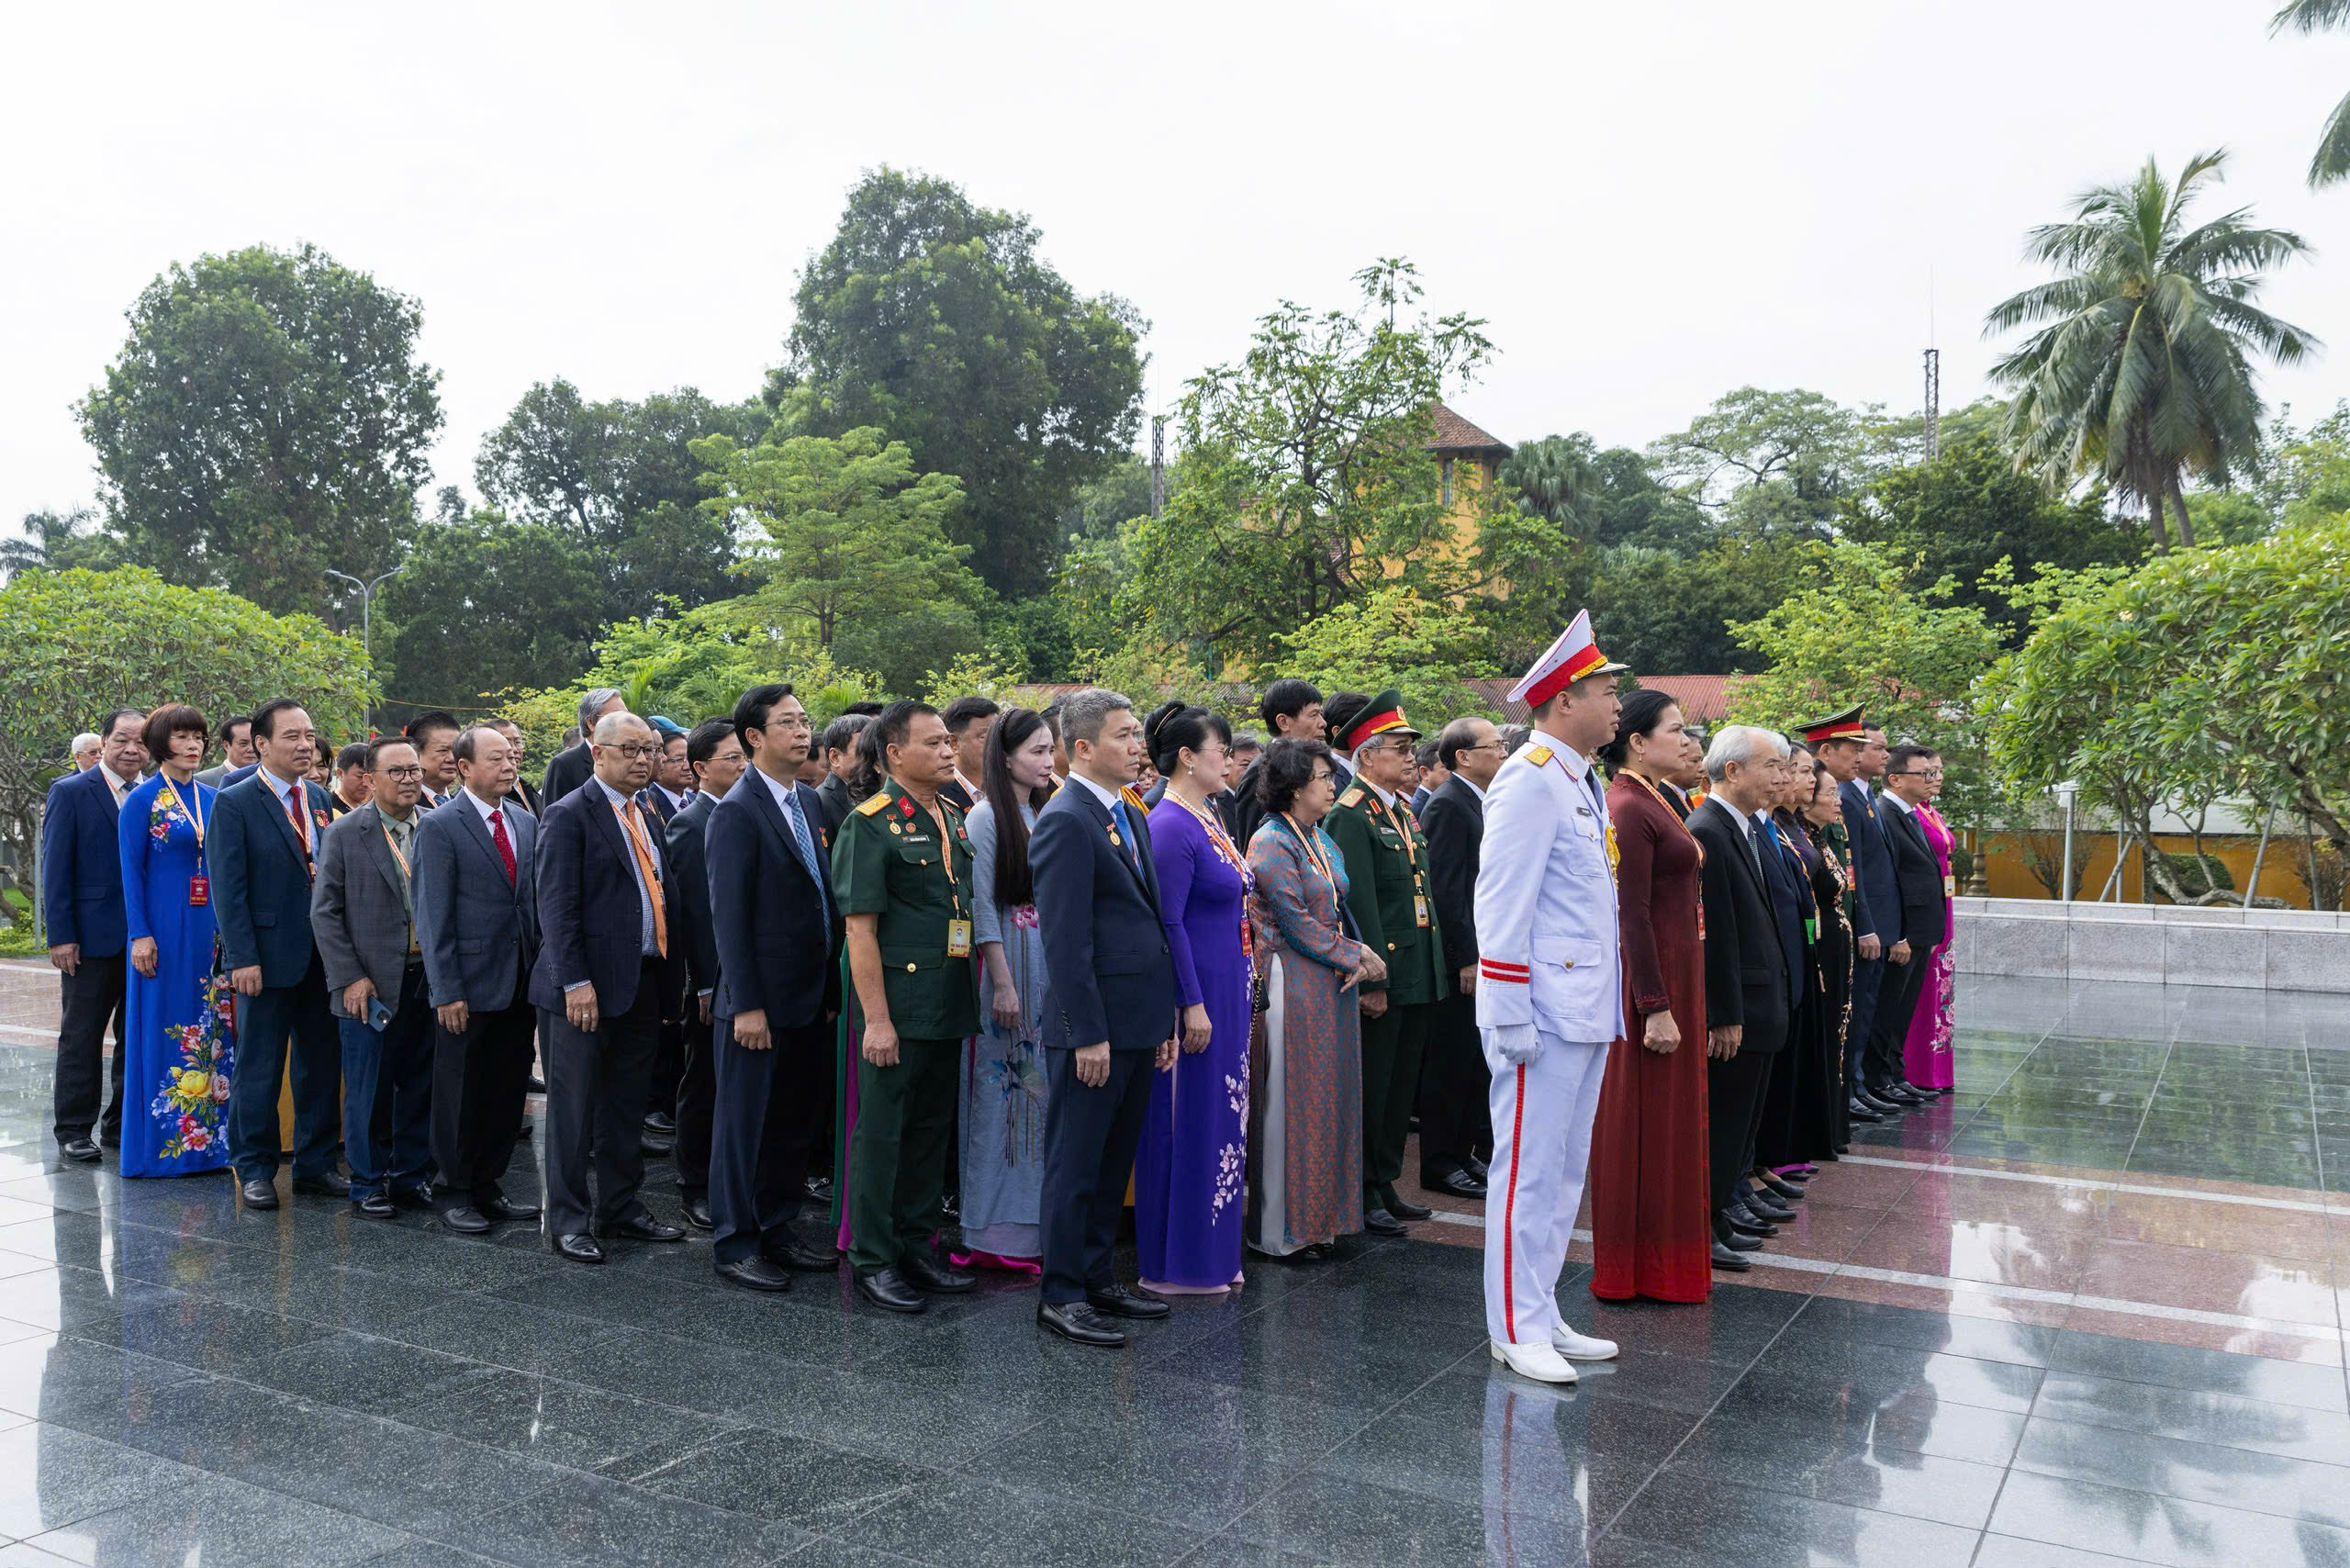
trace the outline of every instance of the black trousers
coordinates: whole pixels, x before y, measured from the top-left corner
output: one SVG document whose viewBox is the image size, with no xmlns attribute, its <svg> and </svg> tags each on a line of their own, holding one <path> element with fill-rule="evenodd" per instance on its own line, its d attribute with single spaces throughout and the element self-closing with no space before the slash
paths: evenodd
<svg viewBox="0 0 2350 1568">
<path fill-rule="evenodd" d="M 1466 1157 L 1489 1151 L 1493 1143 L 1490 1118 L 1490 1073 L 1483 1059 L 1472 993 L 1456 994 L 1434 1004 L 1419 1083 L 1420 1173 L 1423 1186 L 1464 1169 Z"/>
<path fill-rule="evenodd" d="M 1113 1258 L 1129 1180 L 1149 1102 L 1157 1055 L 1151 1050 L 1112 1051 L 1109 1079 L 1099 1088 L 1087 1087 L 1076 1077 L 1074 1047 L 1047 1047 L 1049 1081 L 1041 1195 L 1042 1301 L 1057 1305 L 1081 1301 L 1088 1290 L 1113 1282 Z"/>
<path fill-rule="evenodd" d="M 705 1112 L 709 1132 L 707 1177 L 718 1262 L 735 1262 L 789 1240 L 789 1228 L 806 1198 L 804 1183 L 815 1126 L 832 1109 L 812 1093 L 816 1062 L 828 1056 L 834 1043 L 834 1025 L 823 1020 L 770 1033 L 770 1048 L 754 1051 L 734 1044 L 731 1020 L 720 1019 L 710 1056 L 715 1089 L 715 1112 Z M 683 1149 L 685 1118 L 680 1114 L 680 1146 Z"/>
<path fill-rule="evenodd" d="M 656 1049 L 648 1071 L 648 1109 L 673 1113 L 684 1069 L 686 1024 L 681 1019 L 664 1019 L 660 1024 Z M 696 999 L 688 994 L 683 1004 L 699 1014 Z"/>
<path fill-rule="evenodd" d="M 328 1173 L 341 1130 L 340 1094 L 341 1036 L 330 1009 L 322 963 L 315 955 L 301 984 L 267 989 L 250 998 L 239 998 L 235 1060 L 229 1111 L 230 1159 L 240 1181 L 273 1180 L 283 1158 L 279 1139 L 278 1091 L 289 1070 L 296 1145 L 291 1159 L 297 1178 Z"/>
<path fill-rule="evenodd" d="M 1907 964 L 1886 962 L 1869 1040 L 1866 1082 L 1874 1087 L 1906 1079 L 1905 1055 L 1907 1036 L 1930 967 L 1928 958 L 1930 949 L 1921 951 L 1913 946 L 1913 957 Z"/>
<path fill-rule="evenodd" d="M 1754 1164 L 1755 1146 L 1771 1072 L 1784 1048 L 1787 1025 L 1784 1014 L 1757 1023 L 1751 1018 L 1744 1027 L 1750 1040 L 1729 1060 L 1707 1059 L 1709 1205 L 1716 1214 L 1728 1206 Z M 1769 1048 L 1758 1051 L 1752 1046 L 1757 1039 Z"/>
<path fill-rule="evenodd" d="M 1853 959 L 1851 1008 L 1846 1033 L 1845 1062 L 1847 1090 L 1865 1086 L 1869 1079 L 1868 1062 L 1872 1029 L 1886 963 L 1881 957 L 1875 959 L 1860 958 L 1856 952 Z"/>
<path fill-rule="evenodd" d="M 673 1161 L 677 1184 L 690 1193 L 705 1193 L 711 1185 L 711 1169 L 713 1145 L 714 1049 L 713 1031 L 723 1025 L 701 1022 L 699 999 L 688 995 L 686 1004 L 690 1014 L 684 1026 L 682 1070 L 675 1092 L 674 1113 L 677 1125 Z"/>
<path fill-rule="evenodd" d="M 545 1213 L 547 1232 L 555 1237 L 589 1233 L 591 1211 L 598 1225 L 609 1228 L 647 1214 L 638 1195 L 643 1176 L 643 1130 L 651 1071 L 659 1043 L 662 972 L 660 960 L 647 958 L 642 967 L 635 998 L 625 1014 L 600 1014 L 596 1031 L 580 1031 L 561 1012 L 543 1013 L 542 1029 L 546 1068 Z M 596 1185 L 592 1205 L 588 1185 L 591 1163 Z"/>
<path fill-rule="evenodd" d="M 497 1198 L 522 1122 L 528 1081 L 534 1058 L 537 1014 L 518 988 L 509 1007 L 490 1012 L 469 1011 L 465 1030 L 455 1034 L 434 1025 L 431 1148 L 440 1175 L 435 1202 L 442 1208 L 481 1205 Z"/>
<path fill-rule="evenodd" d="M 62 1010 L 53 1086 L 54 1133 L 60 1144 L 99 1128 L 106 1145 L 119 1144 L 123 1105 L 123 1077 L 127 1053 L 123 1047 L 127 977 L 125 954 L 101 958 L 81 957 L 73 974 L 61 974 Z M 111 1068 L 112 1094 L 106 1098 L 105 1040 L 110 1026 L 117 1043 Z"/>
</svg>

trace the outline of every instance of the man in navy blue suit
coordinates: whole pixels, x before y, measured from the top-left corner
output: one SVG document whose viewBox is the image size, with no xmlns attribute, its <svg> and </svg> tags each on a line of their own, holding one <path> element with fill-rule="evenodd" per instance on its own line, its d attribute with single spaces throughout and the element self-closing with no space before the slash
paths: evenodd
<svg viewBox="0 0 2350 1568">
<path fill-rule="evenodd" d="M 1036 907 L 1048 978 L 1042 1024 L 1049 1077 L 1041 1207 L 1043 1270 L 1038 1321 L 1046 1329 L 1080 1343 L 1115 1349 L 1128 1338 L 1110 1319 L 1164 1317 L 1168 1304 L 1127 1291 L 1113 1273 L 1113 1249 L 1150 1092 L 1151 1072 L 1172 1068 L 1177 1051 L 1177 994 L 1138 779 L 1143 757 L 1142 729 L 1127 698 L 1091 687 L 1064 700 L 1060 734 L 1071 759 L 1069 778 L 1040 813 L 1029 845 Z"/>
<path fill-rule="evenodd" d="M 1859 706 L 1804 727 L 1803 734 L 1817 746 L 1820 762 L 1839 782 L 1839 800 L 1852 865 L 1854 951 L 1844 1067 L 1850 1115 L 1858 1121 L 1877 1122 L 1901 1108 L 1872 1094 L 1868 1044 L 1888 948 L 1902 939 L 1903 927 L 1893 859 L 1868 783 L 1884 773 L 1888 753 L 1881 727 L 1865 721 Z"/>
<path fill-rule="evenodd" d="M 666 995 L 684 981 L 681 902 L 656 831 L 632 798 L 651 777 L 659 745 L 646 722 L 622 711 L 599 719 L 590 744 L 593 772 L 583 785 L 548 806 L 538 837 L 538 921 L 541 943 L 529 995 L 542 1014 L 542 1053 L 546 1068 L 545 1219 L 558 1255 L 574 1261 L 599 1265 L 606 1258 L 596 1233 L 653 1242 L 680 1242 L 685 1231 L 654 1217 L 638 1196 L 643 1174 L 642 1127 Z M 592 1232 L 587 1175 L 592 1158 L 597 1186 Z"/>
<path fill-rule="evenodd" d="M 245 1202 L 251 1208 L 276 1208 L 274 1180 L 281 1159 L 277 1103 L 291 1044 L 291 1089 L 295 1110 L 294 1192 L 347 1198 L 350 1185 L 334 1169 L 333 1150 L 340 1129 L 340 1036 L 330 1009 L 323 963 L 314 943 L 309 915 L 319 842 L 333 819 L 326 790 L 307 779 L 316 739 L 310 718 L 297 700 L 280 697 L 254 713 L 252 731 L 260 759 L 251 774 L 218 795 L 207 850 L 223 956 L 239 1004 L 236 1064 L 229 1109 L 229 1148 Z"/>
<path fill-rule="evenodd" d="M 50 961 L 60 971 L 62 1009 L 53 1086 L 54 1131 L 62 1155 L 81 1162 L 96 1161 L 100 1150 L 92 1132 L 101 1128 L 107 1145 L 119 1144 L 121 1114 L 127 931 L 118 834 L 122 801 L 140 781 L 148 758 L 141 736 L 144 714 L 122 708 L 106 714 L 97 725 L 103 749 L 97 765 L 58 779 L 50 789 L 42 822 L 40 864 Z M 104 1098 L 104 1041 L 110 1024 L 118 1045 L 113 1058 L 111 1100 Z"/>
<path fill-rule="evenodd" d="M 818 1122 L 832 1107 L 815 1092 L 840 1006 L 841 919 L 830 884 L 828 836 L 816 792 L 794 778 L 814 736 L 808 716 L 789 685 L 767 684 L 747 690 L 736 705 L 733 722 L 751 766 L 711 812 L 705 839 L 710 918 L 718 967 L 713 1056 L 715 1092 L 710 1160 L 710 1195 L 718 1275 L 729 1282 L 764 1292 L 789 1288 L 791 1269 L 831 1270 L 839 1260 L 833 1245 L 801 1242 L 790 1228 L 803 1201 L 809 1154 Z"/>
</svg>

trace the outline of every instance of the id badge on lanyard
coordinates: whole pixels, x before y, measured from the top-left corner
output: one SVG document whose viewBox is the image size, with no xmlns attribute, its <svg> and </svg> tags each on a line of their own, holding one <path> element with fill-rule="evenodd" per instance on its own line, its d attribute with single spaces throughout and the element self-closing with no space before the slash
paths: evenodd
<svg viewBox="0 0 2350 1568">
<path fill-rule="evenodd" d="M 209 899 L 208 876 L 198 874 L 190 878 L 188 885 L 188 898 L 190 908 L 201 908 L 208 906 Z"/>
<path fill-rule="evenodd" d="M 947 953 L 948 958 L 968 958 L 972 953 L 973 923 L 968 919 L 951 919 L 948 924 Z"/>
</svg>

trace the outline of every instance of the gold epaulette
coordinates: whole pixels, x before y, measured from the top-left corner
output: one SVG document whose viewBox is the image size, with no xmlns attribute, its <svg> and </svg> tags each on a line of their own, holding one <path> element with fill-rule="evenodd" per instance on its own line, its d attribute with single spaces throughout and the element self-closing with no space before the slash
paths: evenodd
<svg viewBox="0 0 2350 1568">
<path fill-rule="evenodd" d="M 1538 767 L 1545 766 L 1552 758 L 1553 753 L 1548 746 L 1538 744 L 1527 746 L 1523 754 L 1531 764 Z"/>
<path fill-rule="evenodd" d="M 890 803 L 885 792 L 878 790 L 857 804 L 855 810 L 857 814 L 870 816 L 887 809 Z"/>
<path fill-rule="evenodd" d="M 1351 788 L 1341 795 L 1337 804 L 1349 808 L 1357 806 L 1364 798 L 1364 791 L 1360 788 Z"/>
<path fill-rule="evenodd" d="M 1145 800 L 1138 789 L 1131 785 L 1121 787 L 1120 793 L 1122 799 L 1132 808 L 1137 811 L 1147 810 Z"/>
</svg>

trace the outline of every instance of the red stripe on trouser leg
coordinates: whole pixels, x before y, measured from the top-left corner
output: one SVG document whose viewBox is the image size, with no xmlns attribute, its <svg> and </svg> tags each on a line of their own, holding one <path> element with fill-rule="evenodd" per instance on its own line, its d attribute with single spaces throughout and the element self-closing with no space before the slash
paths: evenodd
<svg viewBox="0 0 2350 1568">
<path fill-rule="evenodd" d="M 1516 1102 L 1513 1108 L 1510 1174 L 1505 1207 L 1504 1259 L 1505 1274 L 1504 1286 L 1505 1323 L 1510 1344 L 1516 1344 L 1514 1301 L 1514 1207 L 1517 1177 L 1522 1157 L 1522 1131 L 1524 1101 L 1526 1090 L 1526 1065 L 1517 1064 L 1516 1078 Z"/>
</svg>

